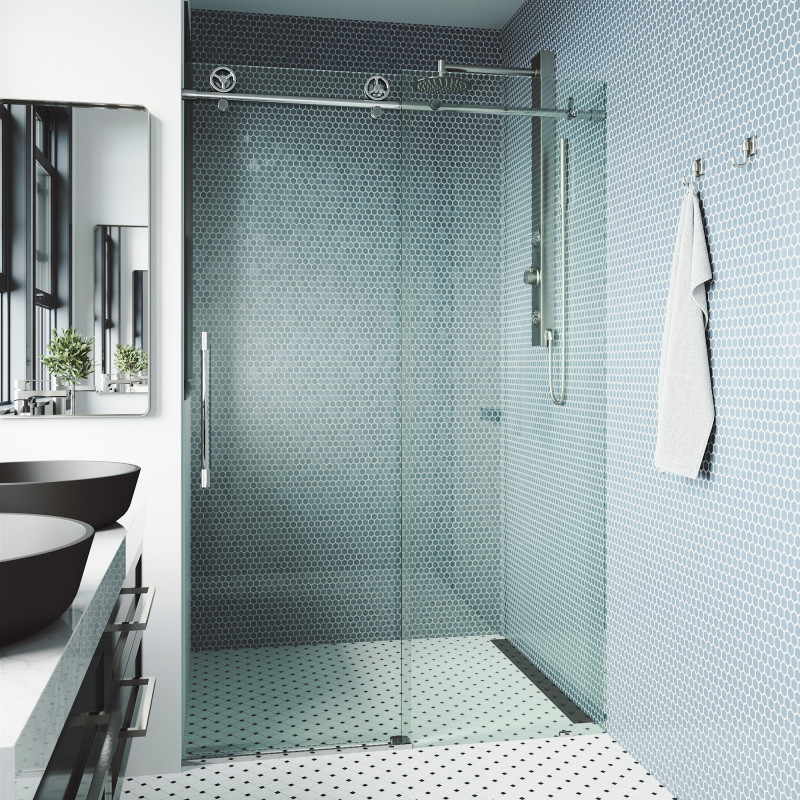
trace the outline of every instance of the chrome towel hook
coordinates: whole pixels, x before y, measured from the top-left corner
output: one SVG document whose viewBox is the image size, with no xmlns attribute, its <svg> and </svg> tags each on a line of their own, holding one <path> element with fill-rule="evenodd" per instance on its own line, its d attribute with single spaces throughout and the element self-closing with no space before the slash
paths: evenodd
<svg viewBox="0 0 800 800">
<path fill-rule="evenodd" d="M 681 179 L 684 186 L 689 187 L 695 185 L 697 178 L 704 174 L 705 174 L 705 159 L 699 158 L 692 161 L 691 168 L 691 177 L 687 178 L 685 177 Z"/>
<path fill-rule="evenodd" d="M 756 136 L 745 137 L 742 143 L 743 160 L 741 162 L 737 160 L 735 156 L 732 158 L 732 162 L 735 167 L 745 167 L 751 157 L 757 153 L 758 145 L 758 140 Z"/>
</svg>

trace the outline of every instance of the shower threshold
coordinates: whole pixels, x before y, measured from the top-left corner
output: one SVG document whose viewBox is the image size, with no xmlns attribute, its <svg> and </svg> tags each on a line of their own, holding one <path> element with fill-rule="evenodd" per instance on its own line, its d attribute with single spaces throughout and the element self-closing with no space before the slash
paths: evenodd
<svg viewBox="0 0 800 800">
<path fill-rule="evenodd" d="M 367 751 L 372 752 L 409 750 L 413 748 L 412 743 L 405 736 L 392 737 L 389 741 L 368 742 L 364 743 L 300 748 L 293 748 L 281 750 L 261 750 L 239 753 L 231 756 L 215 755 L 205 757 L 199 756 L 182 759 L 182 766 L 187 767 L 208 764 L 244 762 L 248 762 L 254 759 L 266 760 L 271 759 L 281 759 L 319 755 L 329 756 L 335 754 L 350 755 Z M 399 742 L 393 742 L 397 738 L 405 741 Z"/>
</svg>

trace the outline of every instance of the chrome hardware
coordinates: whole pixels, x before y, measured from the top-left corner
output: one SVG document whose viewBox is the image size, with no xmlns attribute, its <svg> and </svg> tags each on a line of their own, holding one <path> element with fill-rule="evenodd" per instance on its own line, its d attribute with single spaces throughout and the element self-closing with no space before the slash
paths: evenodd
<svg viewBox="0 0 800 800">
<path fill-rule="evenodd" d="M 529 285 L 536 287 L 541 286 L 541 270 L 537 268 L 532 268 L 525 271 L 524 276 L 524 282 Z"/>
<path fill-rule="evenodd" d="M 444 103 L 440 105 L 433 105 L 429 102 L 397 101 L 388 100 L 382 103 L 384 110 L 402 110 L 428 112 L 443 111 L 466 114 L 514 116 L 548 120 L 553 119 L 569 119 L 570 115 L 567 109 L 556 108 L 554 97 L 544 106 L 540 103 L 530 106 L 484 106 Z M 347 108 L 372 108 L 375 101 L 370 99 L 357 100 L 316 97 L 248 94 L 236 93 L 229 95 L 229 100 L 238 102 Z M 217 103 L 220 95 L 216 92 L 191 90 L 182 90 L 182 100 L 212 100 Z M 575 112 L 575 118 L 598 122 L 606 120 L 606 111 L 591 109 Z"/>
<path fill-rule="evenodd" d="M 374 75 L 367 79 L 364 88 L 364 93 L 367 99 L 375 101 L 383 101 L 388 98 L 390 91 L 390 86 L 388 80 L 381 75 Z"/>
<path fill-rule="evenodd" d="M 481 65 L 471 65 L 447 63 L 444 59 L 437 60 L 437 70 L 440 75 L 444 75 L 449 72 L 514 76 L 519 76 L 540 77 L 539 71 L 535 69 L 530 69 Z"/>
<path fill-rule="evenodd" d="M 751 157 L 752 157 L 757 153 L 758 147 L 758 140 L 756 136 L 751 136 L 744 139 L 742 143 L 742 149 L 743 159 L 740 163 L 735 157 L 732 158 L 732 162 L 735 167 L 745 167 Z"/>
<path fill-rule="evenodd" d="M 706 168 L 706 163 L 704 158 L 698 158 L 693 160 L 691 166 L 691 176 L 688 178 L 685 177 L 681 179 L 684 186 L 689 187 L 695 185 L 697 178 L 705 174 Z"/>
<path fill-rule="evenodd" d="M 209 436 L 210 430 L 209 407 L 209 348 L 207 332 L 202 332 L 201 337 L 201 488 L 209 488 L 210 484 L 209 453 Z"/>
<path fill-rule="evenodd" d="M 578 111 L 575 105 L 574 98 L 569 96 L 568 101 L 568 107 L 567 111 L 569 119 L 575 119 L 578 115 Z"/>
<path fill-rule="evenodd" d="M 124 679 L 119 682 L 120 686 L 136 687 L 145 686 L 145 692 L 141 708 L 141 714 L 137 725 L 127 728 L 120 729 L 119 734 L 119 738 L 133 738 L 146 736 L 153 699 L 155 684 L 155 676 L 138 678 Z"/>
<path fill-rule="evenodd" d="M 54 415 L 66 414 L 66 400 L 70 395 L 69 389 L 50 389 L 51 382 L 31 379 L 19 379 L 14 381 L 14 397 L 13 402 L 16 415 L 33 416 L 43 415 L 47 412 Z M 39 389 L 35 388 L 37 384 L 43 384 L 49 388 Z"/>
<path fill-rule="evenodd" d="M 371 119 L 376 120 L 380 119 L 383 114 L 383 109 L 376 106 L 371 109 L 370 114 Z"/>
<path fill-rule="evenodd" d="M 106 628 L 106 632 L 116 632 L 139 631 L 146 630 L 155 593 L 155 587 L 123 587 L 120 591 L 120 595 L 135 595 L 143 597 L 140 607 L 139 619 L 131 619 L 117 621 L 109 624 Z"/>
<path fill-rule="evenodd" d="M 231 91 L 236 86 L 236 76 L 233 70 L 228 67 L 221 66 L 212 70 L 209 80 L 211 88 L 218 92 L 226 93 Z"/>
<path fill-rule="evenodd" d="M 226 98 L 222 98 L 218 101 L 217 106 L 219 111 L 222 112 L 226 111 L 228 109 L 229 103 Z"/>
<path fill-rule="evenodd" d="M 116 377 L 112 379 L 112 373 L 102 373 L 101 378 L 100 393 L 111 393 L 118 392 L 125 387 L 129 387 L 128 391 L 135 392 L 145 390 L 148 384 L 148 378 L 143 376 L 122 378 Z"/>
<path fill-rule="evenodd" d="M 559 194 L 559 202 L 561 213 L 561 286 L 560 290 L 561 298 L 561 320 L 562 340 L 561 367 L 561 385 L 558 396 L 553 390 L 553 352 L 555 341 L 555 332 L 551 329 L 545 330 L 545 343 L 548 349 L 548 359 L 549 389 L 551 398 L 554 404 L 563 406 L 565 399 L 565 303 L 566 264 L 566 216 L 567 194 L 567 138 L 561 137 L 559 144 L 559 175 L 560 179 Z"/>
<path fill-rule="evenodd" d="M 530 127 L 531 143 L 531 197 L 531 257 L 529 272 L 525 274 L 524 280 L 531 288 L 531 347 L 544 347 L 544 329 L 553 325 L 552 318 L 554 310 L 554 264 L 555 248 L 551 246 L 554 238 L 549 226 L 553 224 L 552 209 L 550 204 L 556 172 L 549 168 L 557 141 L 557 127 L 554 119 L 533 120 Z M 536 54 L 531 60 L 531 73 L 541 79 L 531 81 L 530 104 L 532 108 L 551 108 L 557 105 L 555 74 L 555 52 L 543 51 Z M 563 118 L 568 118 L 568 113 L 565 109 Z"/>
</svg>

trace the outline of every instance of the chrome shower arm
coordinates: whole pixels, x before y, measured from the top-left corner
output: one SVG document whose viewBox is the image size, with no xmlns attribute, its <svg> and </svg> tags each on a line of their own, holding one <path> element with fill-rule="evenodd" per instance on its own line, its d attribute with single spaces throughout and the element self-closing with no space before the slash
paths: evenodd
<svg viewBox="0 0 800 800">
<path fill-rule="evenodd" d="M 518 76 L 539 77 L 539 71 L 534 69 L 510 68 L 493 66 L 479 65 L 450 64 L 441 59 L 437 63 L 438 72 L 442 76 L 449 72 L 514 76 Z"/>
</svg>

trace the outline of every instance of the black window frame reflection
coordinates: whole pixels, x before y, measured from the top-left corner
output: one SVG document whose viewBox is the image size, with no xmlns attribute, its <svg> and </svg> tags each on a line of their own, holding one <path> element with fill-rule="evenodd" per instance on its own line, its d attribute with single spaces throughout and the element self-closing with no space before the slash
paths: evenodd
<svg viewBox="0 0 800 800">
<path fill-rule="evenodd" d="M 69 162 L 69 128 L 61 109 L 37 105 L 31 107 L 29 128 L 32 157 L 30 181 L 32 230 L 31 235 L 32 324 L 29 332 L 33 377 L 42 385 L 48 381 L 50 375 L 41 362 L 41 356 L 45 354 L 54 329 L 58 328 L 65 315 L 59 311 L 66 308 L 69 325 L 70 291 L 64 289 L 64 284 L 69 285 L 69 253 L 65 260 L 60 250 L 65 230 L 69 228 L 69 190 L 68 168 L 64 170 L 64 161 Z M 48 218 L 43 229 L 40 198 L 41 187 L 39 178 L 42 174 L 47 175 L 49 191 L 45 201 Z M 47 237 L 46 250 L 41 249 L 43 235 Z"/>
<path fill-rule="evenodd" d="M 0 405 L 11 403 L 10 328 L 10 289 L 11 285 L 10 270 L 10 234 L 9 195 L 10 173 L 9 167 L 10 135 L 10 118 L 7 104 L 0 104 Z"/>
<path fill-rule="evenodd" d="M 0 104 L 0 118 L 2 126 L 2 216 L 3 236 L 0 256 L 2 275 L 0 279 L 0 407 L 12 404 L 15 381 L 34 380 L 49 383 L 49 375 L 40 362 L 53 330 L 68 327 L 72 321 L 72 110 L 67 106 L 36 104 L 7 100 Z M 38 214 L 37 203 L 37 174 L 47 174 L 49 183 L 48 217 L 50 241 L 47 270 L 40 269 L 41 253 L 37 254 Z"/>
</svg>

